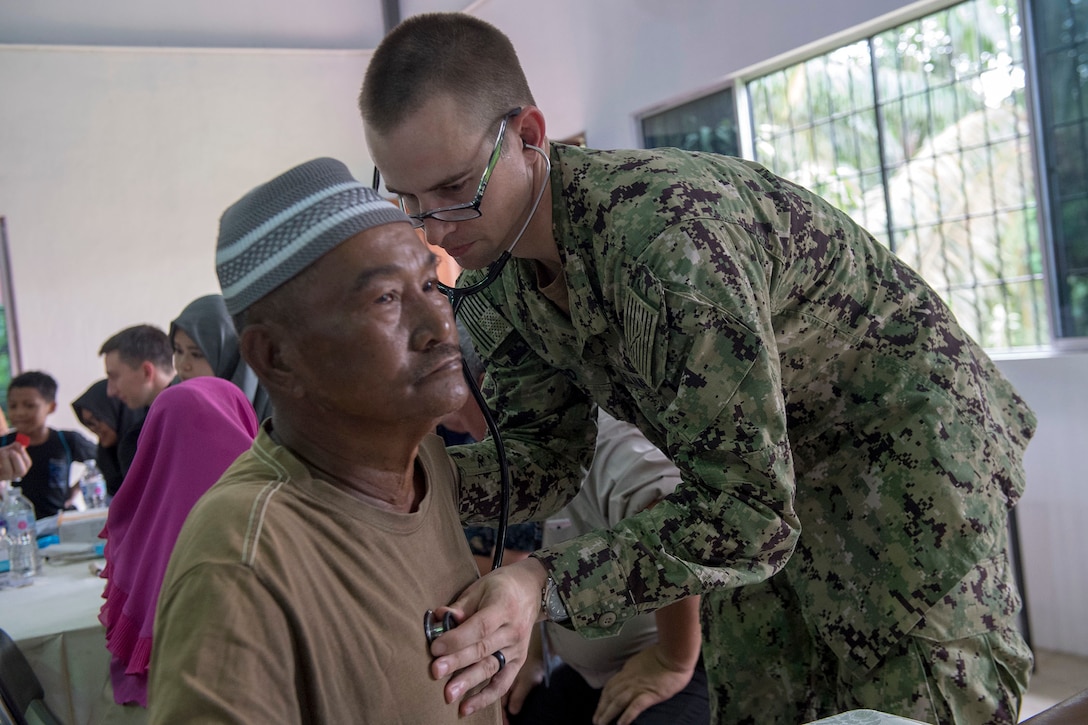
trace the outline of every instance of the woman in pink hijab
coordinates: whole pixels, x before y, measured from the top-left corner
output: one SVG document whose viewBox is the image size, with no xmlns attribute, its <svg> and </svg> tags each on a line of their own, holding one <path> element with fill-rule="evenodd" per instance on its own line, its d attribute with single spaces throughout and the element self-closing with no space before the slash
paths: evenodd
<svg viewBox="0 0 1088 725">
<path fill-rule="evenodd" d="M 120 490 L 110 504 L 106 526 L 101 536 L 106 539 L 106 566 L 102 576 L 108 580 L 99 617 L 106 629 L 107 647 L 111 654 L 111 677 L 116 703 L 147 705 L 147 682 L 156 604 L 164 573 L 181 526 L 195 502 L 251 444 L 259 428 L 252 405 L 236 384 L 216 377 L 197 377 L 165 389 L 153 402 L 138 441 L 136 456 Z"/>
</svg>

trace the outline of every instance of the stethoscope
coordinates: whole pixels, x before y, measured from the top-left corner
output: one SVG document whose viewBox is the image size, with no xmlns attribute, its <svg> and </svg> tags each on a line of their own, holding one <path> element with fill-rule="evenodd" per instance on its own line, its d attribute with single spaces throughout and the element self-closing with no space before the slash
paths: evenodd
<svg viewBox="0 0 1088 725">
<path fill-rule="evenodd" d="M 508 524 L 511 487 L 509 465 L 503 441 L 496 422 L 477 384 L 469 370 L 467 362 L 462 359 L 463 374 L 471 392 L 484 417 L 488 431 L 493 439 L 500 468 L 501 493 L 499 518 L 492 564 L 492 571 L 501 566 L 505 548 L 505 542 Z M 545 175 L 529 214 L 512 242 L 488 268 L 484 279 L 466 287 L 460 288 L 439 282 L 438 287 L 448 297 L 455 319 L 465 299 L 481 292 L 497 280 L 511 257 L 513 249 L 522 237 L 537 210 L 549 183 L 551 164 L 548 155 L 542 148 L 526 143 L 524 147 L 536 151 L 545 161 Z M 456 626 L 452 613 L 447 611 L 441 622 L 436 621 L 433 610 L 427 610 L 424 617 L 424 632 L 428 643 Z M 377 190 L 380 183 L 380 172 L 375 168 L 373 178 L 373 190 Z"/>
</svg>

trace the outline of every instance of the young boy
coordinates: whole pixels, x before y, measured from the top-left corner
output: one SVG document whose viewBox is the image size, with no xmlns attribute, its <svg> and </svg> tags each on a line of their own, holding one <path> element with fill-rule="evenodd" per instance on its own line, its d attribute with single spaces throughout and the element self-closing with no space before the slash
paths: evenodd
<svg viewBox="0 0 1088 725">
<path fill-rule="evenodd" d="M 50 375 L 37 371 L 30 371 L 14 377 L 8 388 L 8 415 L 12 426 L 30 439 L 26 449 L 33 465 L 16 485 L 34 506 L 37 520 L 54 515 L 60 510 L 70 506 L 72 498 L 78 490 L 78 485 L 70 487 L 70 469 L 73 461 L 85 461 L 95 458 L 95 445 L 75 430 L 58 431 L 47 426 L 47 417 L 56 410 L 57 383 Z"/>
</svg>

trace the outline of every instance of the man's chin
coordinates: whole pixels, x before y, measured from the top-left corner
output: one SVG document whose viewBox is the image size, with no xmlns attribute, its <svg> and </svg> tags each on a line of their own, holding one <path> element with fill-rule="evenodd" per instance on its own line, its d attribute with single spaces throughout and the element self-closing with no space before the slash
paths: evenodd
<svg viewBox="0 0 1088 725">
<path fill-rule="evenodd" d="M 463 269 L 476 270 L 485 269 L 499 255 L 486 249 L 487 245 L 478 241 L 443 248 L 455 263 Z"/>
<path fill-rule="evenodd" d="M 485 270 L 501 256 L 497 254 L 477 253 L 475 249 L 460 257 L 454 257 L 454 261 L 464 269 L 475 270 Z"/>
</svg>

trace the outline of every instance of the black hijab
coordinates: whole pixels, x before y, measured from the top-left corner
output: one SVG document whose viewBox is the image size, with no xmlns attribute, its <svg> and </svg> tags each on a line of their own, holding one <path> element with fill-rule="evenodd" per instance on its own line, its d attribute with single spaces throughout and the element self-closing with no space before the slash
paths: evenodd
<svg viewBox="0 0 1088 725">
<path fill-rule="evenodd" d="M 84 423 L 81 412 L 86 409 L 97 419 L 116 431 L 118 443 L 132 429 L 142 421 L 143 411 L 134 411 L 128 408 L 118 399 L 109 397 L 107 393 L 107 380 L 103 379 L 94 383 L 72 403 L 72 407 L 80 423 Z M 126 468 L 122 463 L 117 444 L 107 448 L 99 443 L 96 454 L 96 463 L 106 480 L 108 493 L 113 496 L 120 487 Z"/>
<path fill-rule="evenodd" d="M 170 325 L 169 334 L 172 344 L 176 329 L 184 331 L 201 350 L 214 371 L 215 376 L 232 382 L 241 388 L 254 407 L 259 421 L 271 416 L 271 404 L 266 393 L 254 373 L 240 356 L 239 339 L 232 319 L 227 310 L 223 296 L 219 294 L 211 294 L 193 300 Z"/>
</svg>

